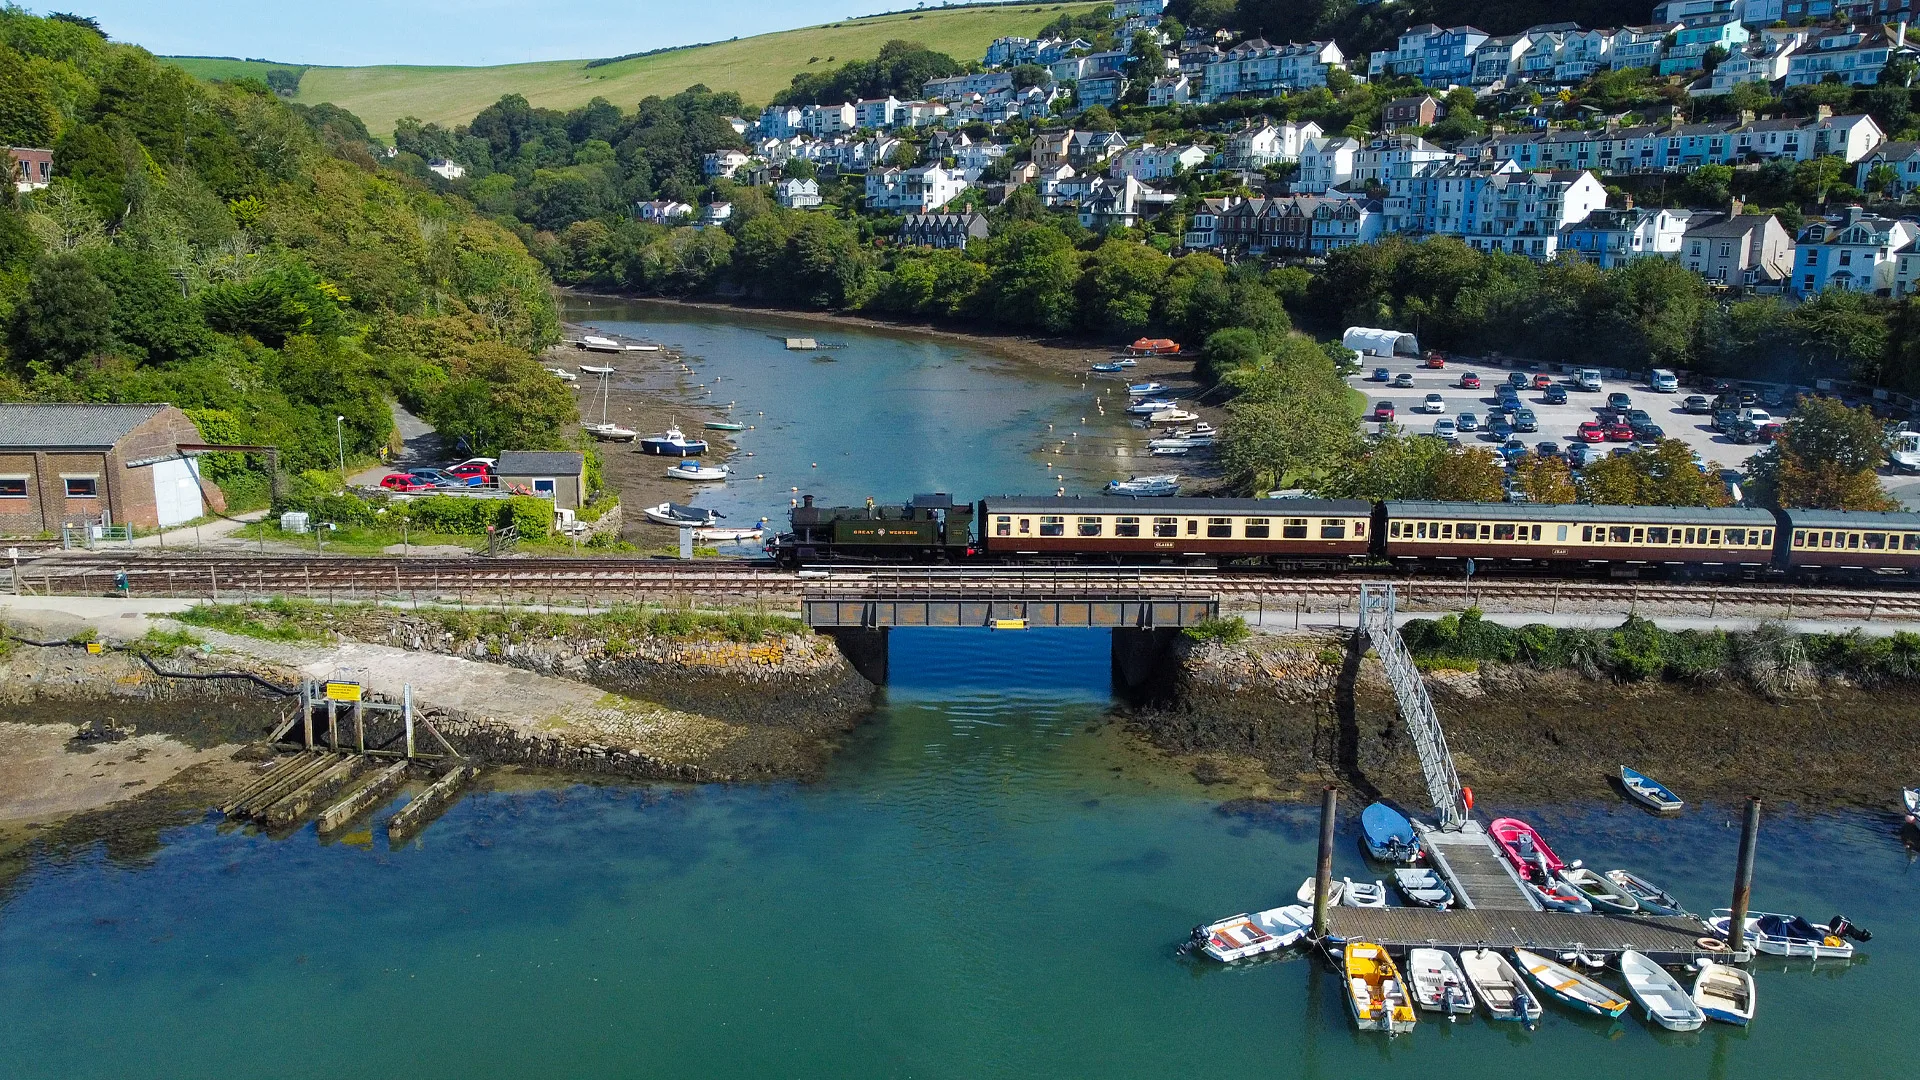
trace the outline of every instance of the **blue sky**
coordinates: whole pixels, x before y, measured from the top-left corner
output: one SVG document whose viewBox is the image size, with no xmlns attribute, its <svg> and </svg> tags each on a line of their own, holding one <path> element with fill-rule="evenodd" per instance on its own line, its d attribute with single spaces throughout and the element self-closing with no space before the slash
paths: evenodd
<svg viewBox="0 0 1920 1080">
<path fill-rule="evenodd" d="M 301 63 L 352 66 L 371 64 L 494 64 L 539 60 L 600 57 L 812 25 L 850 16 L 915 7 L 918 0 L 599 0 L 97 0 L 29 1 L 33 11 L 63 10 L 93 16 L 114 39 L 142 45 L 155 53 L 251 57 Z"/>
</svg>

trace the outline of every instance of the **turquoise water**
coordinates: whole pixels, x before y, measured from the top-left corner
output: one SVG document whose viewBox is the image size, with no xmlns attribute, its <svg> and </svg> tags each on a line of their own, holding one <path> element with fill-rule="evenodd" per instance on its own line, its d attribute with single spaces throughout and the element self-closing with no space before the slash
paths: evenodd
<svg viewBox="0 0 1920 1080">
<path fill-rule="evenodd" d="M 1762 840 L 1757 903 L 1823 918 L 1841 909 L 1877 934 L 1854 963 L 1762 962 L 1757 1025 L 1678 1036 L 1553 1012 L 1535 1033 L 1487 1022 L 1431 1023 L 1395 1042 L 1350 1030 L 1337 980 L 1303 958 L 1227 970 L 1175 955 L 1194 922 L 1280 901 L 1310 871 L 1315 809 L 1225 814 L 1216 796 L 1136 751 L 1101 719 L 1109 703 L 1107 637 L 1083 632 L 896 631 L 888 700 L 817 785 L 586 787 L 471 796 L 402 851 L 318 843 L 310 829 L 281 842 L 207 822 L 170 831 L 152 858 L 128 867 L 98 856 L 36 863 L 0 905 L 0 1071 L 9 1078 L 246 1077 L 1289 1077 L 1420 1076 L 1882 1077 L 1911 1075 L 1914 869 L 1890 815 L 1769 813 Z M 1738 833 L 1734 809 L 1717 805 L 1664 821 L 1612 803 L 1554 807 L 1484 807 L 1534 819 L 1565 856 L 1636 867 L 1701 908 L 1724 904 Z M 1365 873 L 1350 826 L 1343 831 L 1336 873 Z"/>
<path fill-rule="evenodd" d="M 563 314 L 612 332 L 663 344 L 684 353 L 690 376 L 666 360 L 632 352 L 619 359 L 611 387 L 664 389 L 681 379 L 700 402 L 735 403 L 727 418 L 754 427 L 738 434 L 702 433 L 738 445 L 728 459 L 736 477 L 722 486 L 700 486 L 697 501 L 738 521 L 767 516 L 781 522 L 796 494 L 813 493 L 825 504 L 902 503 L 914 493 L 944 491 L 964 501 L 997 494 L 1094 493 L 1109 481 L 1143 473 L 1192 470 L 1142 456 L 1149 433 L 1126 417 L 1124 380 L 1109 375 L 1078 379 L 947 342 L 857 328 L 825 328 L 748 313 L 712 312 L 642 303 L 569 297 Z M 641 410 L 613 417 L 643 432 L 661 431 L 676 416 Z M 790 335 L 816 336 L 824 347 L 816 352 L 787 352 L 781 339 Z M 691 435 L 702 421 L 689 411 L 676 417 Z M 582 401 L 592 397 L 583 377 Z"/>
</svg>

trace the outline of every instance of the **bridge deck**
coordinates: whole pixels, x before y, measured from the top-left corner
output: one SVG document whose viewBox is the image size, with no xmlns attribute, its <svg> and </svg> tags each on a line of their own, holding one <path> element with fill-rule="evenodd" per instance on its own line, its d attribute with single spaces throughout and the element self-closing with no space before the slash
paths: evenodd
<svg viewBox="0 0 1920 1080">
<path fill-rule="evenodd" d="M 936 590 L 916 596 L 861 596 L 806 594 L 802 602 L 806 624 L 816 628 L 969 627 L 1015 624 L 1037 627 L 1138 628 L 1175 628 L 1189 626 L 1218 616 L 1219 606 L 1216 598 L 1191 596 L 1170 597 L 1107 595 L 1022 598 L 967 598 L 941 595 Z"/>
<path fill-rule="evenodd" d="M 1415 947 L 1474 948 L 1527 948 L 1554 958 L 1569 950 L 1615 956 L 1628 948 L 1645 954 L 1658 963 L 1676 965 L 1703 958 L 1725 963 L 1744 962 L 1749 954 L 1703 949 L 1697 942 L 1708 932 L 1694 919 L 1671 917 L 1588 915 L 1537 911 L 1473 910 L 1442 911 L 1424 908 L 1362 908 L 1340 907 L 1328 910 L 1328 936 L 1331 941 L 1361 940 L 1377 943 L 1396 953 Z"/>
</svg>

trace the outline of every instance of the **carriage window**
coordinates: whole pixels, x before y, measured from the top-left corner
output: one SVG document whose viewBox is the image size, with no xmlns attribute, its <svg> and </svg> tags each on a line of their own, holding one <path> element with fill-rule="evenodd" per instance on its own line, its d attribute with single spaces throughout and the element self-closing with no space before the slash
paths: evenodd
<svg viewBox="0 0 1920 1080">
<path fill-rule="evenodd" d="M 1401 522 L 1395 521 L 1390 523 L 1389 536 L 1392 538 L 1398 538 L 1401 534 Z"/>
<path fill-rule="evenodd" d="M 1515 536 L 1515 525 L 1508 523 L 1502 523 L 1493 525 L 1493 540 L 1513 540 Z"/>
<path fill-rule="evenodd" d="M 1355 521 L 1353 524 L 1353 534 L 1356 538 L 1365 537 L 1367 534 L 1367 523 L 1363 521 Z"/>
<path fill-rule="evenodd" d="M 1286 539 L 1306 539 L 1308 535 L 1308 520 L 1304 518 L 1283 518 L 1282 523 L 1282 536 Z"/>
<path fill-rule="evenodd" d="M 1419 522 L 1414 524 L 1416 538 L 1423 539 L 1427 536 L 1427 522 Z"/>
<path fill-rule="evenodd" d="M 1021 535 L 1028 535 L 1031 531 L 1031 521 L 1027 518 L 1021 518 L 1019 521 L 1019 526 L 1018 530 Z"/>
<path fill-rule="evenodd" d="M 1908 533 L 1903 535 L 1903 539 L 1902 546 L 1903 550 L 1910 551 L 1920 550 L 1920 533 Z"/>
<path fill-rule="evenodd" d="M 1231 538 L 1233 534 L 1233 519 L 1216 517 L 1208 519 L 1207 534 L 1208 538 Z"/>
<path fill-rule="evenodd" d="M 1820 535 L 1820 541 L 1819 546 L 1822 548 L 1831 548 L 1833 545 L 1833 538 L 1834 534 L 1830 531 L 1823 531 Z"/>
<path fill-rule="evenodd" d="M 1860 546 L 1860 534 L 1856 533 L 1849 533 L 1847 536 L 1847 543 L 1846 545 L 1848 549 L 1858 549 Z"/>
<path fill-rule="evenodd" d="M 1085 537 L 1100 537 L 1103 533 L 1102 519 L 1097 517 L 1079 517 L 1078 522 L 1078 535 Z"/>
<path fill-rule="evenodd" d="M 1609 528 L 1609 541 L 1615 543 L 1630 543 L 1631 531 L 1630 527 L 1614 526 Z"/>
<path fill-rule="evenodd" d="M 1707 543 L 1712 546 L 1717 546 L 1721 544 L 1721 533 L 1719 529 L 1708 530 L 1708 538 Z"/>
<path fill-rule="evenodd" d="M 1452 538 L 1454 535 L 1454 525 L 1451 523 L 1442 523 L 1442 538 Z"/>
<path fill-rule="evenodd" d="M 1867 533 L 1864 537 L 1864 547 L 1870 550 L 1883 550 L 1885 547 L 1886 535 L 1878 533 Z"/>
<path fill-rule="evenodd" d="M 1156 517 L 1153 521 L 1153 537 L 1165 538 L 1178 537 L 1178 519 L 1170 517 Z"/>
<path fill-rule="evenodd" d="M 1804 530 L 1800 530 L 1793 533 L 1792 546 L 1797 547 L 1803 547 L 1806 543 L 1806 534 Z"/>
<path fill-rule="evenodd" d="M 1541 539 L 1541 533 L 1542 527 L 1537 524 L 1531 526 L 1530 536 L 1532 540 L 1537 541 Z"/>
<path fill-rule="evenodd" d="M 1479 528 L 1477 523 L 1460 523 L 1456 528 L 1456 536 L 1461 539 L 1472 540 L 1478 537 Z"/>
<path fill-rule="evenodd" d="M 1140 518 L 1136 517 L 1116 517 L 1115 536 L 1120 537 L 1140 537 Z"/>
<path fill-rule="evenodd" d="M 1684 530 L 1684 542 L 1688 544 L 1693 544 L 1697 542 L 1696 528 L 1688 528 Z"/>
<path fill-rule="evenodd" d="M 1199 523 L 1198 519 L 1186 519 L 1185 524 L 1185 531 L 1188 536 L 1198 536 Z"/>
<path fill-rule="evenodd" d="M 1638 544 L 1645 542 L 1645 530 L 1640 527 L 1634 527 L 1632 534 L 1633 537 L 1632 542 Z"/>
<path fill-rule="evenodd" d="M 1563 542 L 1567 541 L 1569 533 L 1569 526 L 1564 524 L 1556 526 L 1556 542 Z"/>
<path fill-rule="evenodd" d="M 1761 538 L 1759 543 L 1764 546 L 1772 546 L 1772 539 L 1771 530 L 1761 530 Z"/>
<path fill-rule="evenodd" d="M 1043 516 L 1040 520 L 1040 535 L 1046 537 L 1059 537 L 1065 535 L 1065 518 L 1060 516 Z"/>
<path fill-rule="evenodd" d="M 1346 522 L 1342 520 L 1323 520 L 1320 529 L 1320 538 L 1325 539 L 1346 539 Z"/>
<path fill-rule="evenodd" d="M 1263 518 L 1250 518 L 1245 521 L 1243 530 L 1245 538 L 1252 539 L 1267 539 L 1270 535 L 1270 528 L 1269 519 Z"/>
<path fill-rule="evenodd" d="M 1668 538 L 1668 529 L 1659 527 L 1649 527 L 1647 531 L 1647 542 L 1651 543 L 1662 544 L 1666 543 Z"/>
<path fill-rule="evenodd" d="M 1747 539 L 1746 534 L 1748 530 L 1740 529 L 1729 529 L 1725 531 L 1728 545 L 1744 545 Z"/>
<path fill-rule="evenodd" d="M 1594 528 L 1591 526 L 1582 526 L 1582 543 L 1591 543 L 1594 538 Z"/>
<path fill-rule="evenodd" d="M 1010 516 L 996 516 L 995 534 L 999 536 L 1009 536 L 1011 533 L 1011 520 Z"/>
</svg>

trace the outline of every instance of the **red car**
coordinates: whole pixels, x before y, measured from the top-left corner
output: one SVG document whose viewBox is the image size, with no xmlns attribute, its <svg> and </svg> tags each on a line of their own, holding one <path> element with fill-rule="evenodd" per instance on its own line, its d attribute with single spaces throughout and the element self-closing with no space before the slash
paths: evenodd
<svg viewBox="0 0 1920 1080">
<path fill-rule="evenodd" d="M 477 478 L 480 484 L 490 483 L 492 479 L 492 474 L 487 464 L 475 461 L 469 461 L 450 467 L 445 470 L 449 474 L 471 483 Z"/>
<path fill-rule="evenodd" d="M 1382 422 L 1390 422 L 1394 420 L 1395 412 L 1393 404 L 1387 401 L 1383 401 L 1376 404 L 1370 417 L 1375 421 Z"/>
<path fill-rule="evenodd" d="M 406 493 L 430 491 L 437 490 L 436 485 L 425 478 L 402 472 L 387 474 L 380 482 L 380 486 L 391 491 Z"/>
<path fill-rule="evenodd" d="M 1481 388 L 1481 381 L 1477 374 L 1470 372 L 1463 372 L 1460 377 L 1458 383 L 1458 387 L 1462 389 L 1467 389 L 1476 390 Z"/>
<path fill-rule="evenodd" d="M 1756 436 L 1758 441 L 1766 443 L 1774 442 L 1783 432 L 1783 426 L 1778 423 L 1768 423 L 1762 425 L 1757 429 Z"/>
<path fill-rule="evenodd" d="M 1600 423 L 1593 421 L 1587 421 L 1580 424 L 1576 436 L 1585 443 L 1599 443 L 1605 441 L 1606 432 Z"/>
<path fill-rule="evenodd" d="M 1430 351 L 1426 355 L 1422 366 L 1429 369 L 1444 369 L 1446 365 L 1443 354 L 1437 351 Z"/>
<path fill-rule="evenodd" d="M 1616 423 L 1606 428 L 1606 437 L 1608 441 L 1617 442 L 1632 442 L 1635 438 L 1634 429 L 1627 423 Z"/>
<path fill-rule="evenodd" d="M 1553 380 L 1550 375 L 1543 373 L 1537 373 L 1533 379 L 1533 388 L 1537 390 L 1545 390 L 1549 388 L 1553 385 Z"/>
</svg>

